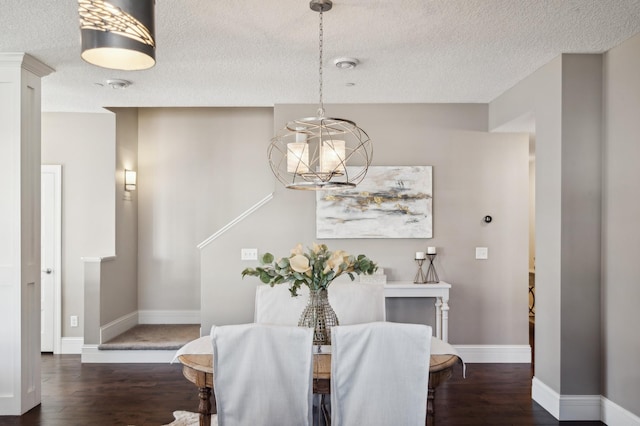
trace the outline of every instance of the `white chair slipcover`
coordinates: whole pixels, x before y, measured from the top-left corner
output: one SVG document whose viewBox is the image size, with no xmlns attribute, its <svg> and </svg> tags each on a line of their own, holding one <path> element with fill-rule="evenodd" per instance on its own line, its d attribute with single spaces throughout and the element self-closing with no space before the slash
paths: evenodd
<svg viewBox="0 0 640 426">
<path fill-rule="evenodd" d="M 254 322 L 264 324 L 296 326 L 305 307 L 308 301 L 309 295 L 308 287 L 304 287 L 300 289 L 298 297 L 292 297 L 290 292 L 288 283 L 275 285 L 272 287 L 269 285 L 259 285 L 256 289 L 255 307 L 254 316 Z"/>
<path fill-rule="evenodd" d="M 337 316 L 340 325 L 349 325 L 383 321 L 386 320 L 384 288 L 384 284 L 380 283 L 364 283 L 344 281 L 339 281 L 331 284 L 329 288 L 329 301 Z"/>
<path fill-rule="evenodd" d="M 341 325 L 347 325 L 381 321 L 385 321 L 386 317 L 385 309 L 384 284 L 351 282 L 347 280 L 332 282 L 328 289 L 329 301 L 336 314 Z M 258 323 L 280 325 L 297 325 L 303 310 L 308 303 L 309 293 L 308 287 L 303 286 L 298 290 L 299 297 L 291 297 L 287 283 L 273 286 L 261 285 L 256 288 L 254 321 Z"/>
<path fill-rule="evenodd" d="M 410 426 L 425 425 L 428 387 L 430 351 L 432 331 L 430 326 L 381 322 L 365 324 L 332 327 L 331 405 L 332 426 L 353 426 L 357 425 L 380 426 Z"/>
<path fill-rule="evenodd" d="M 260 324 L 245 324 L 213 327 L 211 333 L 213 355 L 214 385 L 217 409 L 217 421 L 219 426 L 242 426 L 251 425 L 274 426 L 300 426 L 312 424 L 312 381 L 313 367 L 312 350 L 313 330 L 308 328 L 276 326 Z"/>
</svg>

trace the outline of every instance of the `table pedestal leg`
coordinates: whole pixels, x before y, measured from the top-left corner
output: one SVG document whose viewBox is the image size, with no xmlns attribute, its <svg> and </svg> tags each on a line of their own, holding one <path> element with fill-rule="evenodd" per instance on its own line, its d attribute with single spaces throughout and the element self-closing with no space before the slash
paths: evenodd
<svg viewBox="0 0 640 426">
<path fill-rule="evenodd" d="M 210 426 L 211 422 L 211 389 L 207 387 L 199 387 L 199 422 L 200 426 Z"/>
</svg>

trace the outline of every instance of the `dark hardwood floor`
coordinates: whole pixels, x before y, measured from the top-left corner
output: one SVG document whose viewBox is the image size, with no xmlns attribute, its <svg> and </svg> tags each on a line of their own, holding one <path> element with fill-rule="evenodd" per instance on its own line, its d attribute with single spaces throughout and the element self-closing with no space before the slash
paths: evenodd
<svg viewBox="0 0 640 426">
<path fill-rule="evenodd" d="M 162 425 L 173 421 L 172 411 L 177 410 L 197 411 L 198 399 L 196 387 L 182 376 L 180 364 L 81 364 L 79 355 L 42 355 L 42 404 L 20 417 L 0 416 L 0 425 L 12 426 L 23 425 L 70 426 Z M 468 364 L 467 369 L 467 378 L 463 379 L 460 365 L 455 367 L 453 377 L 439 388 L 436 395 L 436 426 L 459 425 L 589 425 L 604 425 L 599 422 L 558 422 L 530 398 L 530 386 L 531 368 L 529 364 Z"/>
</svg>

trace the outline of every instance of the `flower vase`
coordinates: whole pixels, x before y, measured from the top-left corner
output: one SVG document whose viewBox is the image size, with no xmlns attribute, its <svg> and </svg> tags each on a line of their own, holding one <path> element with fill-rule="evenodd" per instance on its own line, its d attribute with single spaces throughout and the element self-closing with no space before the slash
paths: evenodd
<svg viewBox="0 0 640 426">
<path fill-rule="evenodd" d="M 339 325 L 338 319 L 329 302 L 327 289 L 310 290 L 309 302 L 303 311 L 297 326 L 306 327 L 310 327 L 314 329 L 313 345 L 331 345 L 331 327 Z"/>
</svg>

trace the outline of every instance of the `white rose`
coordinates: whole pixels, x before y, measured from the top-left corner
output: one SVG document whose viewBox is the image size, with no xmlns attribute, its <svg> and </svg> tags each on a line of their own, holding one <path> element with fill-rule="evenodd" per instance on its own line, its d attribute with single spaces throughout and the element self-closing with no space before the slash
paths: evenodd
<svg viewBox="0 0 640 426">
<path fill-rule="evenodd" d="M 343 250 L 339 250 L 332 253 L 331 257 L 327 260 L 327 267 L 324 269 L 326 274 L 329 270 L 333 270 L 337 273 L 341 264 L 345 261 L 345 257 L 349 257 Z"/>
<path fill-rule="evenodd" d="M 295 272 L 304 273 L 308 272 L 311 268 L 309 264 L 309 259 L 305 256 L 300 254 L 296 254 L 290 258 L 289 262 L 290 262 L 291 269 L 295 271 Z"/>
</svg>

